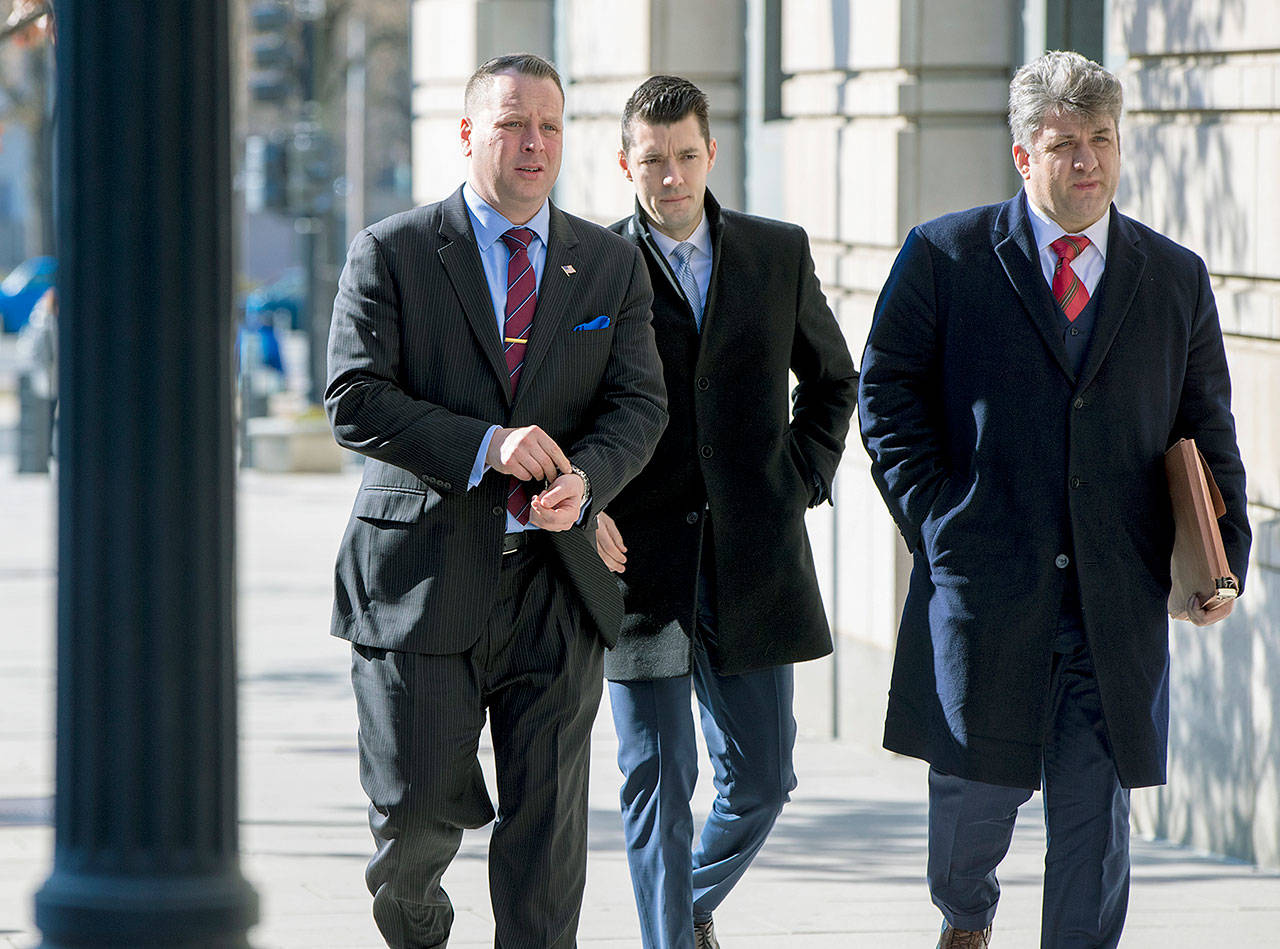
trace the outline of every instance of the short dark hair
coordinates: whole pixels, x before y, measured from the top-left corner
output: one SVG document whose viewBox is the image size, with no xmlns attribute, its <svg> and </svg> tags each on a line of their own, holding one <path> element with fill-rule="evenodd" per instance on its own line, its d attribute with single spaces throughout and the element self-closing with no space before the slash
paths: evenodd
<svg viewBox="0 0 1280 949">
<path fill-rule="evenodd" d="M 626 103 L 622 116 L 621 129 L 623 151 L 628 151 L 632 143 L 631 124 L 636 118 L 649 124 L 672 125 L 691 115 L 696 116 L 701 134 L 706 142 L 710 145 L 709 106 L 707 97 L 697 86 L 683 78 L 666 75 L 657 75 L 648 79 L 636 89 Z"/>
<path fill-rule="evenodd" d="M 466 84 L 464 96 L 464 110 L 469 116 L 476 106 L 476 100 L 488 87 L 496 75 L 512 72 L 541 79 L 552 79 L 564 100 L 564 91 L 558 71 L 549 61 L 540 56 L 530 53 L 518 53 L 495 57 L 480 65 L 471 76 Z"/>
</svg>

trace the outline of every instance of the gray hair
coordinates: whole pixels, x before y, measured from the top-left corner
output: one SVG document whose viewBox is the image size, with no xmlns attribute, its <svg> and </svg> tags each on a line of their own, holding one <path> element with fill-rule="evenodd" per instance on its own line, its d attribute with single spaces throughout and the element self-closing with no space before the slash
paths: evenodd
<svg viewBox="0 0 1280 949">
<path fill-rule="evenodd" d="M 1014 144 L 1030 150 L 1032 139 L 1046 118 L 1056 112 L 1080 117 L 1111 117 L 1118 130 L 1123 107 L 1123 94 L 1120 82 L 1102 66 L 1077 53 L 1068 51 L 1051 51 L 1018 69 L 1011 82 L 1009 96 L 1009 124 Z"/>
</svg>

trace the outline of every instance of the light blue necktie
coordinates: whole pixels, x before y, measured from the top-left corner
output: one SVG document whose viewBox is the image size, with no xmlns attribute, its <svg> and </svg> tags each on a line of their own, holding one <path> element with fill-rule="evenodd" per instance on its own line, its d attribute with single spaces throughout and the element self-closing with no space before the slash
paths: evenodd
<svg viewBox="0 0 1280 949">
<path fill-rule="evenodd" d="M 676 273 L 677 279 L 683 291 L 693 310 L 696 325 L 700 332 L 702 316 L 702 297 L 694 274 L 691 267 L 690 260 L 696 246 L 689 242 L 682 242 L 673 249 L 672 255 L 678 262 Z"/>
</svg>

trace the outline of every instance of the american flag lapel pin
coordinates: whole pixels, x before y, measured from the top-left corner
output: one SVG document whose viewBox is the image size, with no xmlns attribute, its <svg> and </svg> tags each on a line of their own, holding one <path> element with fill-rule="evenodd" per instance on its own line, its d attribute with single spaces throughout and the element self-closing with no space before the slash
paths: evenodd
<svg viewBox="0 0 1280 949">
<path fill-rule="evenodd" d="M 572 275 L 576 273 L 575 268 L 571 265 L 565 265 L 560 269 L 567 275 Z"/>
</svg>

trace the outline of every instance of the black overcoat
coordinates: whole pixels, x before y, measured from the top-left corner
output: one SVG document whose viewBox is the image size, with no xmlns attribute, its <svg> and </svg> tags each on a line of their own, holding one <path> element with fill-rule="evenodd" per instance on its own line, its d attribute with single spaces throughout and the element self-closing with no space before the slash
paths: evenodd
<svg viewBox="0 0 1280 949">
<path fill-rule="evenodd" d="M 840 460 L 856 398 L 857 375 L 843 335 L 822 294 L 804 231 L 797 226 L 721 209 L 708 192 L 706 206 L 713 250 L 713 265 L 701 334 L 669 267 L 648 232 L 640 209 L 612 227 L 642 250 L 654 290 L 653 323 L 668 393 L 670 420 L 650 462 L 608 507 L 628 548 L 626 569 L 619 579 L 626 609 L 619 643 L 606 654 L 606 675 L 617 680 L 660 678 L 687 674 L 706 511 L 713 540 L 718 630 L 709 648 L 715 668 L 725 675 L 829 654 L 831 643 L 803 518 L 807 506 L 825 496 Z M 791 371 L 799 382 L 789 398 Z"/>
<path fill-rule="evenodd" d="M 1173 529 L 1162 455 L 1176 438 L 1194 435 L 1221 488 L 1228 509 L 1220 524 L 1231 567 L 1243 582 L 1250 543 L 1243 472 L 1230 407 L 1230 384 L 1221 331 L 1205 265 L 1195 254 L 1112 209 L 1099 311 L 1082 370 L 1074 374 L 1062 341 L 1062 323 L 1039 263 L 1022 194 L 1008 202 L 941 217 L 910 232 L 878 301 L 862 364 L 858 413 L 874 477 L 913 555 L 913 569 L 897 642 L 884 745 L 965 778 L 1013 786 L 1038 787 L 1051 663 L 1051 643 L 1072 561 L 1078 576 L 1086 639 L 1094 662 L 1107 731 L 1121 781 L 1128 788 L 1165 781 L 1169 704 L 1168 596 Z"/>
<path fill-rule="evenodd" d="M 615 582 L 595 551 L 592 505 L 605 506 L 648 459 L 665 420 L 665 396 L 649 316 L 651 294 L 647 272 L 636 249 L 610 232 L 551 207 L 547 253 L 522 375 L 513 398 L 487 282 L 461 189 L 444 201 L 398 214 L 361 231 L 353 240 L 339 284 L 329 339 L 326 408 L 337 442 L 366 456 L 363 478 L 337 558 L 332 634 L 358 644 L 408 652 L 443 654 L 463 652 L 479 638 L 496 598 L 506 517 L 507 476 L 491 469 L 471 491 L 467 481 L 488 427 L 540 425 L 591 478 L 593 495 L 582 524 L 548 538 L 593 630 L 608 644 L 616 638 L 622 607 Z M 574 330 L 577 326 L 604 322 L 600 329 Z"/>
</svg>

